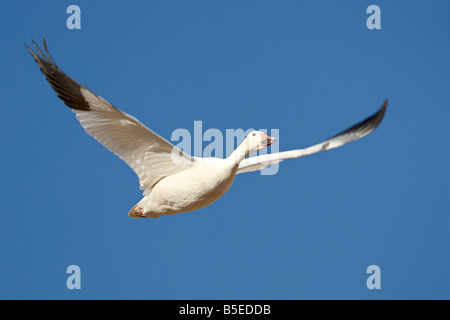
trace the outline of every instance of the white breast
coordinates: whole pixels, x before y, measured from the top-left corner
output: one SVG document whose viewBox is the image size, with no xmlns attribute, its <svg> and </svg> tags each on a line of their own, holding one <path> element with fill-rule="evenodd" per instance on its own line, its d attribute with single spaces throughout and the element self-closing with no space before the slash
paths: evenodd
<svg viewBox="0 0 450 320">
<path fill-rule="evenodd" d="M 195 165 L 188 169 L 165 178 L 161 180 L 156 184 L 151 193 L 142 200 L 140 204 L 146 212 L 160 214 L 174 214 L 182 212 L 186 212 L 202 208 L 212 203 L 225 194 L 232 184 L 239 165 L 226 159 L 210 158 L 199 159 Z"/>
</svg>

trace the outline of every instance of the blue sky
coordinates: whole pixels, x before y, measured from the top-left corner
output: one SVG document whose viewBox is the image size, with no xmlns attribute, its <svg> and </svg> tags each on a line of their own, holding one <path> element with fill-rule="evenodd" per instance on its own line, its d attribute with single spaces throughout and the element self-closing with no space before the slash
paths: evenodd
<svg viewBox="0 0 450 320">
<path fill-rule="evenodd" d="M 450 299 L 449 212 L 449 139 L 450 65 L 450 4 L 445 1 L 180 1 L 3 1 L 0 5 L 0 35 L 2 39 L 0 85 L 2 171 L 0 229 L 0 299 Z M 324 140 L 376 111 L 386 97 L 390 102 L 384 121 L 374 133 L 342 148 L 282 163 L 277 174 L 265 177 L 256 172 L 239 175 L 226 195 L 208 207 L 195 212 L 153 219 L 130 219 L 126 213 L 141 197 L 137 177 L 129 167 L 84 132 L 71 111 L 57 98 L 24 46 L 34 39 L 39 43 L 44 35 L 53 58 L 66 73 L 168 139 L 178 127 L 193 131 L 194 121 L 202 121 L 203 129 L 267 128 L 280 130 L 279 150 L 299 149 Z M 66 289 L 66 267 L 77 264 L 81 269 L 81 290 Z M 81 7 L 81 30 L 68 30 L 66 8 L 73 3 Z M 381 30 L 368 30 L 366 8 L 373 3 L 381 8 Z M 366 268 L 377 264 L 381 271 L 381 290 L 368 290 Z"/>
</svg>

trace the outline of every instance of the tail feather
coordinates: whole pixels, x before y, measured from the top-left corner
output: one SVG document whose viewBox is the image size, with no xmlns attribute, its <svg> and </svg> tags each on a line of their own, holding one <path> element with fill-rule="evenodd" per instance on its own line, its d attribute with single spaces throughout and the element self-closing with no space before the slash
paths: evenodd
<svg viewBox="0 0 450 320">
<path fill-rule="evenodd" d="M 160 214 L 159 214 L 151 212 L 146 212 L 143 214 L 142 215 L 142 210 L 139 206 L 138 208 L 139 203 L 138 203 L 129 211 L 128 216 L 132 218 L 148 218 L 146 217 L 154 218 L 158 218 L 162 215 Z"/>
<path fill-rule="evenodd" d="M 143 218 L 143 216 L 140 216 L 136 215 L 137 204 L 129 211 L 128 216 L 132 218 Z"/>
</svg>

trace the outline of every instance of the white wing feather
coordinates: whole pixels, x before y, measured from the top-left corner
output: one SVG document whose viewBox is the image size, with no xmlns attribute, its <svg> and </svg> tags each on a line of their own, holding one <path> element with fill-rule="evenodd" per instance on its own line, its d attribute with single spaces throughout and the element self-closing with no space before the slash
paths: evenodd
<svg viewBox="0 0 450 320">
<path fill-rule="evenodd" d="M 33 41 L 37 53 L 27 47 L 42 71 L 46 78 L 63 102 L 70 107 L 86 132 L 128 164 L 135 172 L 139 179 L 141 188 L 145 194 L 151 191 L 154 185 L 162 178 L 187 169 L 195 162 L 195 158 L 191 157 L 175 147 L 169 142 L 145 126 L 133 117 L 123 112 L 96 94 L 66 75 L 54 62 L 49 53 L 44 39 L 44 48 L 46 53 L 45 55 Z"/>
<path fill-rule="evenodd" d="M 340 147 L 348 143 L 359 139 L 371 133 L 379 125 L 383 118 L 389 101 L 385 100 L 381 108 L 376 113 L 362 121 L 349 128 L 329 139 L 307 148 L 277 153 L 263 155 L 244 159 L 240 164 L 238 168 L 237 174 L 247 172 L 257 171 L 265 168 L 272 164 L 280 162 L 287 159 L 297 158 Z"/>
</svg>

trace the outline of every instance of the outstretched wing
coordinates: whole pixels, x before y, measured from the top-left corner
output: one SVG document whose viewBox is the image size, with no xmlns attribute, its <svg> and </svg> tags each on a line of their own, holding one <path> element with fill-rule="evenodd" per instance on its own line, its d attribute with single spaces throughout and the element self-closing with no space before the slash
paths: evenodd
<svg viewBox="0 0 450 320">
<path fill-rule="evenodd" d="M 369 134 L 376 129 L 383 119 L 387 107 L 388 101 L 387 98 L 380 109 L 374 114 L 366 119 L 343 131 L 329 139 L 305 149 L 301 149 L 252 157 L 244 159 L 239 165 L 237 173 L 242 173 L 260 170 L 272 164 L 280 162 L 286 159 L 298 158 L 304 156 L 340 147 L 348 143 L 359 139 Z"/>
<path fill-rule="evenodd" d="M 85 131 L 128 164 L 138 176 L 140 183 L 140 187 L 144 190 L 144 194 L 150 192 L 155 184 L 164 177 L 184 170 L 192 165 L 195 159 L 186 154 L 142 124 L 138 120 L 115 107 L 105 100 L 68 76 L 55 64 L 49 53 L 44 38 L 43 41 L 45 55 L 33 40 L 36 52 L 27 46 L 28 50 L 34 58 L 49 83 L 64 103 L 72 109 Z"/>
</svg>

